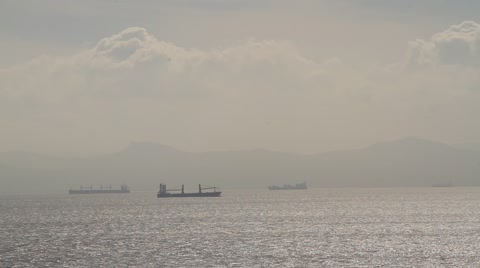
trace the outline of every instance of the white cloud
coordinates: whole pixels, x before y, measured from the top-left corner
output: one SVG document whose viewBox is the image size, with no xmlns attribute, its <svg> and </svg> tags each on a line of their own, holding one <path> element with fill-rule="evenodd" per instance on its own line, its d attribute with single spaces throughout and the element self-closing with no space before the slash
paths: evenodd
<svg viewBox="0 0 480 268">
<path fill-rule="evenodd" d="M 290 82 L 322 72 L 323 67 L 301 56 L 291 44 L 281 41 L 258 41 L 252 40 L 238 46 L 212 51 L 188 50 L 170 43 L 159 41 L 143 28 L 133 27 L 101 40 L 94 48 L 68 58 L 57 58 L 45 56 L 34 59 L 30 63 L 2 71 L 3 96 L 12 98 L 30 96 L 37 90 L 42 91 L 36 98 L 49 98 L 48 91 L 59 91 L 58 94 L 101 95 L 107 93 L 107 97 L 140 96 L 148 92 L 147 97 L 171 95 L 187 96 L 186 92 L 206 94 L 210 91 L 218 93 L 235 88 L 245 90 L 251 90 L 246 86 L 265 88 L 295 86 Z M 29 79 L 20 79 L 27 74 Z"/>
<path fill-rule="evenodd" d="M 304 98 L 310 98 L 317 95 L 316 91 L 323 90 L 321 81 L 328 73 L 327 66 L 339 66 L 339 60 L 335 59 L 322 65 L 306 59 L 287 41 L 261 41 L 251 40 L 235 46 L 209 51 L 183 48 L 157 39 L 142 28 L 129 28 L 121 32 L 103 39 L 93 48 L 67 58 L 41 56 L 28 63 L 0 71 L 0 118 L 19 140 L 23 136 L 17 134 L 20 125 L 39 135 L 31 140 L 26 134 L 23 142 L 39 142 L 45 136 L 57 136 L 57 142 L 69 143 L 64 131 L 74 132 L 72 139 L 85 139 L 86 132 L 102 130 L 124 143 L 130 140 L 152 139 L 180 144 L 181 140 L 171 141 L 178 135 L 178 131 L 199 132 L 201 136 L 207 137 L 209 132 L 222 133 L 228 132 L 231 138 L 236 132 L 251 128 L 254 134 L 256 127 L 264 127 L 265 122 L 282 121 L 285 115 L 288 121 L 295 120 L 296 116 L 294 111 Z M 149 133 L 158 133 L 161 128 L 163 133 L 158 137 L 152 137 Z M 138 124 L 137 130 L 129 127 Z"/>
<path fill-rule="evenodd" d="M 452 26 L 447 30 L 434 35 L 430 40 L 417 40 L 409 43 L 408 60 L 408 65 L 412 67 L 419 66 L 455 65 L 462 66 L 471 66 L 480 67 L 480 25 L 472 21 L 465 21 L 460 24 Z"/>
<path fill-rule="evenodd" d="M 448 141 L 480 134 L 480 126 L 476 121 L 479 78 L 475 65 L 464 57 L 462 61 L 448 61 L 448 55 L 465 53 L 478 60 L 478 23 L 466 22 L 433 36 L 431 40 L 418 40 L 409 44 L 408 62 L 413 66 L 442 66 L 442 68 L 413 68 L 410 73 L 393 68 L 387 71 L 384 66 L 354 67 L 335 57 L 319 62 L 306 58 L 291 42 L 272 40 L 251 40 L 232 46 L 211 50 L 190 49 L 159 40 L 144 28 L 133 27 L 101 40 L 94 46 L 69 57 L 41 56 L 25 64 L 0 70 L 0 122 L 4 127 L 3 136 L 10 141 L 6 146 L 58 151 L 106 151 L 121 147 L 132 140 L 150 140 L 164 143 L 188 150 L 216 150 L 264 147 L 268 149 L 307 152 L 344 148 L 405 136 L 417 136 Z M 451 44 L 467 44 L 468 48 Z"/>
</svg>

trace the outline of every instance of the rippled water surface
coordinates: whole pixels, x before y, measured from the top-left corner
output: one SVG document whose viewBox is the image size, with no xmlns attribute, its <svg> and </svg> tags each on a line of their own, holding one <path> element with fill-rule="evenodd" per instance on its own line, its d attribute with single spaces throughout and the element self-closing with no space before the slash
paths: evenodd
<svg viewBox="0 0 480 268">
<path fill-rule="evenodd" d="M 186 198 L 156 199 L 155 192 L 145 193 L 90 195 L 0 195 L 0 267 L 128 267 L 375 267 L 480 267 L 480 188 L 410 188 L 405 189 L 314 189 L 303 191 L 225 191 L 220 198 Z"/>
</svg>

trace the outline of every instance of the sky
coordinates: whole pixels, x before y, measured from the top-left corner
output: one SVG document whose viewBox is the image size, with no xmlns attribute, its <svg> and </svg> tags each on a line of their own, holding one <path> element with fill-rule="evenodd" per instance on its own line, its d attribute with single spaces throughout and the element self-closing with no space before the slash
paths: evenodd
<svg viewBox="0 0 480 268">
<path fill-rule="evenodd" d="M 56 0 L 34 1 L 0 0 L 0 151 L 26 151 L 59 155 L 92 155 L 118 151 L 133 142 L 155 142 L 191 152 L 262 149 L 306 154 L 363 147 L 373 143 L 409 137 L 417 137 L 451 144 L 480 142 L 480 15 L 480 2 L 471 0 L 382 1 L 378 0 L 306 0 L 302 1 L 270 0 L 188 0 L 90 1 Z"/>
</svg>

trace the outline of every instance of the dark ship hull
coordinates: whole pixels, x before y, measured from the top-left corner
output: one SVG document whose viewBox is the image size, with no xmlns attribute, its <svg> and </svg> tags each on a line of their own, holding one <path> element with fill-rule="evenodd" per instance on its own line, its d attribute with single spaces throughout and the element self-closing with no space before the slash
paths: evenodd
<svg viewBox="0 0 480 268">
<path fill-rule="evenodd" d="M 69 194 L 106 194 L 123 193 L 130 193 L 130 191 L 128 190 L 69 190 Z"/>
<path fill-rule="evenodd" d="M 219 197 L 221 193 L 222 192 L 206 192 L 204 193 L 168 193 L 160 194 L 162 193 L 157 193 L 157 197 L 159 198 L 174 197 Z"/>
<path fill-rule="evenodd" d="M 195 193 L 185 193 L 184 190 L 184 186 L 182 185 L 181 189 L 168 190 L 166 189 L 166 185 L 162 184 L 160 184 L 160 189 L 158 193 L 157 194 L 157 198 L 179 197 L 218 197 L 221 195 L 221 191 L 217 191 L 217 187 L 212 187 L 202 188 L 200 184 L 199 186 L 199 192 Z M 202 190 L 206 190 L 207 189 L 213 189 L 213 191 L 211 192 L 202 192 Z M 181 193 L 171 193 L 171 191 L 181 191 Z"/>
</svg>

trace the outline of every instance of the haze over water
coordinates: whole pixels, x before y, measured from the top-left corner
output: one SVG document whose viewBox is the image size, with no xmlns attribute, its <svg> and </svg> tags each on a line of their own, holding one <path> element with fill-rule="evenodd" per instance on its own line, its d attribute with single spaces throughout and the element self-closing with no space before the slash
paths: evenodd
<svg viewBox="0 0 480 268">
<path fill-rule="evenodd" d="M 221 198 L 187 198 L 157 199 L 154 192 L 102 195 L 0 195 L 0 267 L 40 267 L 51 266 L 74 267 L 128 267 L 374 267 L 476 267 L 480 261 L 477 245 L 480 238 L 480 188 L 469 188 L 331 189 L 289 191 L 225 191 Z"/>
<path fill-rule="evenodd" d="M 480 231 L 480 103 L 480 1 L 466 0 L 172 0 L 36 1 L 0 0 L 0 267 L 393 267 L 479 267 Z M 227 188 L 221 198 L 156 199 L 158 183 L 196 188 L 198 184 Z M 67 195 L 68 188 L 110 186 L 114 188 L 127 184 L 134 193 L 122 195 Z M 305 182 L 313 188 L 306 191 L 267 192 L 266 186 Z M 435 188 L 431 185 L 454 185 L 450 188 Z"/>
</svg>

